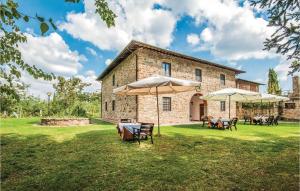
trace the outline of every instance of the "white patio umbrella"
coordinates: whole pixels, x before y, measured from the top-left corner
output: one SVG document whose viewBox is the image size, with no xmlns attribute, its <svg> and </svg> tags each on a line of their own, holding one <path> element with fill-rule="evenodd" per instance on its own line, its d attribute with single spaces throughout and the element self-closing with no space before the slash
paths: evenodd
<svg viewBox="0 0 300 191">
<path fill-rule="evenodd" d="M 227 101 L 225 100 L 229 99 L 229 119 L 230 117 L 230 109 L 231 101 L 242 102 L 246 102 L 252 100 L 258 99 L 260 96 L 261 95 L 257 92 L 254 92 L 241 89 L 233 88 L 226 88 L 213 92 L 212 92 L 207 95 L 203 97 L 203 99 L 217 101 Z"/>
<path fill-rule="evenodd" d="M 157 106 L 158 124 L 158 135 L 160 135 L 159 109 L 158 98 L 158 94 L 166 94 L 183 92 L 195 90 L 195 87 L 200 86 L 200 82 L 193 81 L 189 80 L 185 80 L 169 77 L 157 75 L 155 75 L 150 77 L 142 79 L 137 81 L 120 87 L 113 90 L 113 93 L 119 95 L 156 95 Z"/>
<path fill-rule="evenodd" d="M 283 101 L 287 101 L 290 99 L 287 97 L 281 96 L 265 93 L 261 93 L 259 98 L 249 101 L 252 103 L 261 103 L 261 107 L 262 107 L 262 103 L 269 103 L 270 106 L 270 103 L 278 102 Z M 269 113 L 270 115 L 270 111 L 269 109 Z"/>
</svg>

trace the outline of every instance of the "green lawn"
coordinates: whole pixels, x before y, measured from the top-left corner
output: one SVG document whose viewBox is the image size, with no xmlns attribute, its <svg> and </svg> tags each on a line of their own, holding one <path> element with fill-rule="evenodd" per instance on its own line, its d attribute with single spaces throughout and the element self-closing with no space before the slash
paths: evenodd
<svg viewBox="0 0 300 191">
<path fill-rule="evenodd" d="M 275 127 L 254 126 L 246 125 L 238 125 L 238 131 L 211 130 L 197 125 L 193 125 L 162 127 L 162 137 L 154 137 L 154 146 L 148 141 L 142 142 L 140 146 L 136 143 L 126 143 L 122 142 L 116 132 L 115 126 L 104 122 L 98 121 L 93 125 L 82 127 L 42 127 L 38 125 L 39 119 L 1 119 L 1 190 L 116 190 L 264 190 L 299 190 L 299 145 L 300 129 L 298 124 L 285 124 Z"/>
</svg>

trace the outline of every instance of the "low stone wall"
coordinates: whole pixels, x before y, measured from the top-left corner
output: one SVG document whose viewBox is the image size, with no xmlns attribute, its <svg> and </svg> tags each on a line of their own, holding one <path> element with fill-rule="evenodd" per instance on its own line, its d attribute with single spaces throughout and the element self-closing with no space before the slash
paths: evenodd
<svg viewBox="0 0 300 191">
<path fill-rule="evenodd" d="M 41 119 L 41 125 L 54 126 L 70 126 L 83 125 L 87 125 L 91 123 L 90 119 L 86 118 L 45 118 Z"/>
</svg>

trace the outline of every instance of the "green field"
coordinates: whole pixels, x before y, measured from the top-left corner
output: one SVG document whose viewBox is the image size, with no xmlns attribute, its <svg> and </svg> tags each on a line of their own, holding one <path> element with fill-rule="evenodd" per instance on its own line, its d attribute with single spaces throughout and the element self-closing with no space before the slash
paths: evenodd
<svg viewBox="0 0 300 191">
<path fill-rule="evenodd" d="M 98 121 L 89 126 L 75 127 L 42 127 L 38 125 L 39 119 L 1 119 L 1 190 L 116 190 L 264 190 L 299 190 L 299 147 L 300 129 L 298 124 L 282 124 L 276 127 L 242 125 L 238 124 L 238 131 L 225 131 L 208 129 L 199 125 L 171 126 L 161 128 L 162 137 L 155 137 L 153 146 L 149 141 L 143 141 L 140 146 L 136 143 L 122 142 L 118 136 L 114 125 Z"/>
</svg>

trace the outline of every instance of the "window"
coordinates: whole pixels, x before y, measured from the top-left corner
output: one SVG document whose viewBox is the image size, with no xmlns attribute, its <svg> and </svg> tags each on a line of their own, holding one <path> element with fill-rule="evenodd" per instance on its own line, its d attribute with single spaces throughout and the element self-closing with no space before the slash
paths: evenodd
<svg viewBox="0 0 300 191">
<path fill-rule="evenodd" d="M 285 108 L 288 109 L 295 109 L 295 103 L 285 103 Z"/>
<path fill-rule="evenodd" d="M 221 111 L 225 111 L 225 104 L 226 102 L 225 101 L 221 101 L 220 104 L 220 109 Z"/>
<path fill-rule="evenodd" d="M 202 82 L 202 70 L 200 69 L 196 69 L 195 71 L 196 81 Z"/>
<path fill-rule="evenodd" d="M 107 106 L 107 102 L 105 102 L 105 111 L 107 111 L 108 107 Z"/>
<path fill-rule="evenodd" d="M 112 103 L 112 111 L 115 111 L 115 100 L 113 100 Z"/>
<path fill-rule="evenodd" d="M 221 85 L 225 85 L 225 75 L 224 74 L 220 74 L 220 83 Z"/>
<path fill-rule="evenodd" d="M 171 64 L 169 63 L 162 63 L 163 75 L 167 76 L 171 76 Z"/>
<path fill-rule="evenodd" d="M 112 85 L 115 86 L 115 74 L 113 74 L 112 79 Z"/>
<path fill-rule="evenodd" d="M 171 111 L 171 97 L 163 97 L 163 111 Z"/>
</svg>

